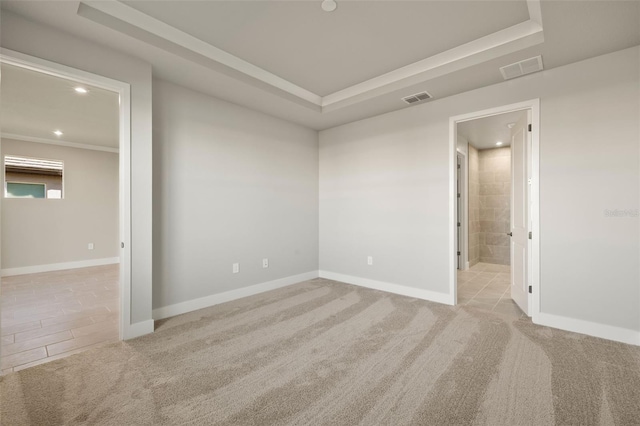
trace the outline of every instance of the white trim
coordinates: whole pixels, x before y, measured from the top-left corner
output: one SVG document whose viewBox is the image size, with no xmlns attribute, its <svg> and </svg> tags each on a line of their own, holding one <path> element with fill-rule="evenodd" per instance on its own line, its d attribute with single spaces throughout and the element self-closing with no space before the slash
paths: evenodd
<svg viewBox="0 0 640 426">
<path fill-rule="evenodd" d="M 424 81 L 534 46 L 543 42 L 544 38 L 541 15 L 540 0 L 526 0 L 530 19 L 408 65 L 402 67 L 322 97 L 281 77 L 146 14 L 118 1 L 82 0 L 79 5 L 77 13 L 85 18 L 134 37 L 134 33 L 109 20 L 115 19 L 154 36 L 156 41 L 152 42 L 156 47 L 168 49 L 160 40 L 171 44 L 171 49 L 181 48 L 278 89 L 321 108 L 321 113 L 327 113 L 363 100 L 367 97 L 376 96 Z"/>
<path fill-rule="evenodd" d="M 319 106 L 321 105 L 321 97 L 299 86 L 210 44 L 122 3 L 117 1 L 85 0 L 80 3 L 145 31 L 161 39 L 168 41 L 251 77 Z M 89 19 L 93 19 L 79 7 L 78 14 Z"/>
<path fill-rule="evenodd" d="M 456 220 L 455 207 L 455 179 L 457 140 L 457 124 L 466 121 L 522 110 L 531 110 L 532 122 L 532 166 L 531 203 L 529 207 L 531 214 L 531 230 L 532 234 L 531 247 L 531 263 L 529 267 L 531 274 L 531 283 L 533 295 L 529 296 L 529 310 L 533 323 L 538 323 L 538 317 L 540 313 L 540 234 L 539 211 L 539 196 L 540 192 L 539 171 L 540 117 L 540 99 L 531 100 L 450 117 L 449 122 L 449 154 L 450 158 L 449 213 L 450 219 L 449 228 L 450 246 L 450 274 L 449 285 L 454 305 L 457 299 L 457 276 L 456 272 L 455 235 Z"/>
<path fill-rule="evenodd" d="M 306 273 L 296 275 L 254 285 L 194 299 L 163 307 L 157 308 L 153 310 L 153 319 L 156 320 L 167 318 L 231 301 L 276 289 L 292 285 L 318 277 L 318 271 L 311 271 Z"/>
<path fill-rule="evenodd" d="M 456 149 L 456 155 L 462 156 L 461 173 L 462 183 L 461 187 L 462 203 L 461 226 L 460 226 L 462 234 L 462 245 L 457 249 L 461 251 L 461 262 L 464 271 L 469 269 L 468 253 L 469 251 L 469 240 L 468 227 L 469 223 L 468 190 L 468 154 L 460 150 Z"/>
<path fill-rule="evenodd" d="M 633 345 L 640 346 L 640 331 L 636 330 L 628 329 L 576 319 L 542 312 L 538 314 L 536 324 L 559 329 L 578 333 Z"/>
<path fill-rule="evenodd" d="M 449 282 L 449 299 L 447 303 L 454 306 L 457 304 L 457 256 L 455 251 L 456 245 L 456 180 L 457 154 L 457 122 L 452 118 L 450 118 L 449 125 L 449 133 L 450 137 L 449 144 L 449 216 L 450 220 L 449 227 L 449 245 L 448 249 L 450 262 L 449 269 L 450 273 Z"/>
<path fill-rule="evenodd" d="M 53 145 L 82 149 L 100 151 L 114 153 L 118 153 L 120 149 L 109 147 L 78 143 L 37 137 L 28 136 L 3 132 L 0 134 L 0 138 L 7 139 Z"/>
<path fill-rule="evenodd" d="M 134 338 L 149 334 L 154 332 L 155 325 L 153 319 L 131 324 L 125 328 L 123 337 L 121 338 L 124 340 L 134 339 Z"/>
<path fill-rule="evenodd" d="M 530 20 L 534 22 L 542 27 L 542 19 L 541 4 L 541 0 L 527 0 L 527 4 Z"/>
<path fill-rule="evenodd" d="M 65 270 L 90 267 L 114 264 L 118 264 L 120 262 L 118 257 L 109 258 L 93 259 L 88 260 L 38 265 L 23 267 L 2 269 L 0 272 L 0 276 L 4 277 L 29 274 Z"/>
<path fill-rule="evenodd" d="M 120 240 L 125 246 L 120 251 L 120 312 L 119 333 L 120 339 L 130 335 L 131 319 L 131 105 L 130 84 L 49 61 L 7 49 L 0 48 L 0 62 L 65 79 L 119 93 L 119 198 Z"/>
<path fill-rule="evenodd" d="M 529 307 L 532 317 L 532 322 L 538 322 L 541 309 L 540 254 L 540 145 L 540 136 L 541 132 L 540 115 L 540 100 L 535 98 L 531 112 L 531 122 L 532 126 L 531 145 L 531 169 L 532 182 L 530 186 L 530 204 L 529 208 L 532 234 L 531 245 L 529 272 L 534 293 L 530 299 Z"/>
<path fill-rule="evenodd" d="M 405 82 L 402 86 L 407 86 L 438 77 L 448 73 L 475 65 L 542 43 L 544 40 L 542 27 L 530 20 L 496 32 L 454 48 L 384 74 L 354 85 L 326 96 L 322 98 L 323 113 L 325 107 L 352 99 L 367 93 L 393 84 L 393 90 L 400 88 L 398 83 Z"/>
<path fill-rule="evenodd" d="M 396 284 L 347 275 L 332 272 L 328 271 L 320 270 L 319 273 L 320 278 L 328 279 L 354 285 L 401 295 L 439 303 L 451 305 L 449 294 L 442 293 Z"/>
</svg>

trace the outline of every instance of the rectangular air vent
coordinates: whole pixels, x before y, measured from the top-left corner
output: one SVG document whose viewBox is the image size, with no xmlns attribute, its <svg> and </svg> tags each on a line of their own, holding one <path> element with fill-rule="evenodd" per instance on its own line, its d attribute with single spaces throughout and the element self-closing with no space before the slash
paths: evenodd
<svg viewBox="0 0 640 426">
<path fill-rule="evenodd" d="M 500 68 L 500 70 L 504 79 L 507 80 L 515 78 L 543 70 L 542 56 L 539 56 L 531 58 L 525 60 L 508 65 Z"/>
<path fill-rule="evenodd" d="M 426 92 L 422 92 L 415 94 L 402 98 L 402 100 L 408 104 L 412 104 L 430 99 L 432 98 L 432 96 Z"/>
</svg>

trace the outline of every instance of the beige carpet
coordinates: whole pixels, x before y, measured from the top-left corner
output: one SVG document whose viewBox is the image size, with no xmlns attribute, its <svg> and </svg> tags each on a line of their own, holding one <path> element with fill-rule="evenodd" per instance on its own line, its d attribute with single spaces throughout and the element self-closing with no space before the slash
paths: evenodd
<svg viewBox="0 0 640 426">
<path fill-rule="evenodd" d="M 2 425 L 108 424 L 113 425 L 213 424 L 226 425 L 548 425 L 640 425 L 640 348 L 536 326 L 524 319 L 517 320 L 468 307 L 455 308 L 319 279 L 176 317 L 158 324 L 156 334 L 84 353 L 5 376 L 1 380 Z"/>
</svg>

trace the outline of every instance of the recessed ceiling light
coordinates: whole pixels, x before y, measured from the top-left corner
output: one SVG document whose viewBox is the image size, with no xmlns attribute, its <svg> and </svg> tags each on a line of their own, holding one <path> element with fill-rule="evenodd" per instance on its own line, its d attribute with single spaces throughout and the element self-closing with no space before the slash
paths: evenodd
<svg viewBox="0 0 640 426">
<path fill-rule="evenodd" d="M 78 86 L 79 87 L 75 87 L 74 89 L 77 93 L 84 94 L 88 93 L 88 90 L 86 88 Z"/>
<path fill-rule="evenodd" d="M 337 9 L 337 4 L 335 0 L 324 0 L 321 5 L 322 9 L 327 12 L 331 12 Z"/>
<path fill-rule="evenodd" d="M 495 145 L 499 146 L 503 145 L 503 142 L 501 141 L 499 141 L 495 143 L 497 144 Z"/>
<path fill-rule="evenodd" d="M 63 134 L 63 132 L 59 130 L 56 130 L 52 132 L 57 136 L 62 136 Z"/>
</svg>

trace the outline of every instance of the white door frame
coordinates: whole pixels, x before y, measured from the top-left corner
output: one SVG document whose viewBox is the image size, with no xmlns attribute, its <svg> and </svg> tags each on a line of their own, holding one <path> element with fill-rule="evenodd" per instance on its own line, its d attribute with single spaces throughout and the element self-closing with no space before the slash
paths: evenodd
<svg viewBox="0 0 640 426">
<path fill-rule="evenodd" d="M 540 109 L 540 98 L 497 107 L 465 114 L 449 117 L 449 167 L 450 171 L 449 180 L 449 203 L 450 229 L 449 236 L 450 243 L 449 247 L 450 257 L 450 304 L 455 305 L 457 301 L 457 275 L 456 271 L 457 257 L 455 252 L 456 242 L 456 188 L 457 142 L 457 124 L 466 121 L 522 110 L 531 110 L 532 115 L 531 158 L 532 171 L 531 196 L 529 205 L 532 237 L 530 241 L 530 254 L 529 277 L 532 288 L 532 294 L 529 298 L 529 308 L 533 322 L 538 322 L 540 311 L 540 238 L 539 207 L 540 190 L 539 175 Z"/>
<path fill-rule="evenodd" d="M 461 259 L 463 270 L 469 269 L 468 248 L 468 191 L 468 160 L 467 153 L 457 149 L 456 154 L 462 156 L 461 169 L 461 195 L 462 207 L 460 231 L 462 235 L 462 245 L 458 248 L 461 253 Z"/>
<path fill-rule="evenodd" d="M 120 264 L 120 309 L 119 336 L 120 340 L 126 339 L 134 335 L 131 325 L 131 192 L 131 136 L 131 109 L 130 84 L 31 56 L 7 49 L 1 48 L 0 53 L 0 62 L 19 67 L 74 81 L 118 93 L 119 97 L 119 234 L 121 245 L 119 258 Z"/>
</svg>

